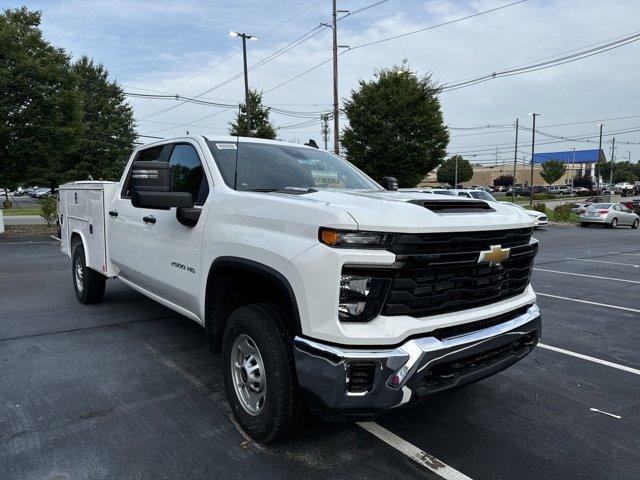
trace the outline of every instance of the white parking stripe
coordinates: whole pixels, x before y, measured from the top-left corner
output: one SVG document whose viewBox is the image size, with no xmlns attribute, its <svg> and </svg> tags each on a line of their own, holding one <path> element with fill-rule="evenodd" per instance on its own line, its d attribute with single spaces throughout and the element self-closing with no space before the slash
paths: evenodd
<svg viewBox="0 0 640 480">
<path fill-rule="evenodd" d="M 615 265 L 630 266 L 636 268 L 640 268 L 640 265 L 636 264 L 632 264 L 617 262 L 604 261 L 600 260 L 587 259 L 570 257 L 566 257 L 567 260 L 581 261 L 588 262 L 596 263 L 609 264 Z"/>
<path fill-rule="evenodd" d="M 538 271 L 559 274 L 577 276 L 597 279 L 604 280 L 616 281 L 629 283 L 640 284 L 640 281 L 621 279 L 611 277 L 607 277 L 592 275 L 576 273 L 571 272 L 567 272 L 538 268 L 534 268 L 535 271 Z"/>
<path fill-rule="evenodd" d="M 622 252 L 609 252 L 610 254 L 619 255 L 627 255 L 636 256 L 640 256 L 640 253 Z"/>
<path fill-rule="evenodd" d="M 640 375 L 640 369 L 637 369 L 597 358 L 556 347 L 540 343 L 538 343 L 538 347 L 549 350 L 568 355 L 588 361 L 596 363 L 620 370 L 638 375 Z"/>
<path fill-rule="evenodd" d="M 636 313 L 640 313 L 640 309 L 636 309 L 625 307 L 607 304 L 578 299 L 567 297 L 559 296 L 555 295 L 536 292 L 536 295 L 540 296 L 553 298 L 570 301 L 604 307 L 633 312 Z"/>
<path fill-rule="evenodd" d="M 456 470 L 429 454 L 421 450 L 378 424 L 374 422 L 358 422 L 357 424 L 364 429 L 381 440 L 421 465 L 445 479 L 450 480 L 471 480 L 469 477 Z"/>
</svg>

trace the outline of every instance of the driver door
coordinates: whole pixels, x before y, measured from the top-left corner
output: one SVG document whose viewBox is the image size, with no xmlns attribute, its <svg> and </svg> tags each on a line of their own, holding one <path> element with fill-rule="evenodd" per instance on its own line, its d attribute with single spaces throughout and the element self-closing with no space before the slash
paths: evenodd
<svg viewBox="0 0 640 480">
<path fill-rule="evenodd" d="M 202 161 L 203 155 L 198 144 L 189 142 L 169 144 L 168 160 L 171 168 L 171 191 L 192 193 L 194 208 L 202 210 L 195 226 L 187 226 L 179 222 L 175 206 L 167 210 L 145 209 L 141 216 L 147 219 L 141 226 L 141 272 L 144 278 L 144 283 L 151 292 L 197 315 L 200 280 L 203 273 L 200 268 L 203 232 L 208 201 L 210 180 Z"/>
</svg>

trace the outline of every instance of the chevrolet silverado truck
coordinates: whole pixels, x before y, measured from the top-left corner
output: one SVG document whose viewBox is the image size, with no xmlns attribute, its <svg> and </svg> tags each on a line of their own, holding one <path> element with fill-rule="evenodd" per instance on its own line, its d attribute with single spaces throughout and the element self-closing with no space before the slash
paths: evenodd
<svg viewBox="0 0 640 480">
<path fill-rule="evenodd" d="M 231 409 L 242 428 L 258 442 L 269 442 L 294 433 L 308 411 L 328 420 L 367 419 L 499 372 L 526 356 L 537 344 L 541 331 L 541 317 L 530 282 L 537 241 L 532 238 L 533 222 L 527 214 L 501 204 L 472 199 L 398 191 L 391 178 L 386 178 L 387 190 L 342 158 L 317 148 L 276 141 L 240 137 L 188 136 L 143 145 L 134 151 L 119 182 L 71 182 L 60 187 L 61 249 L 72 258 L 72 279 L 77 299 L 87 304 L 101 301 L 107 278 L 116 278 L 144 295 L 200 324 L 208 335 L 213 352 L 221 352 L 224 383 Z"/>
</svg>

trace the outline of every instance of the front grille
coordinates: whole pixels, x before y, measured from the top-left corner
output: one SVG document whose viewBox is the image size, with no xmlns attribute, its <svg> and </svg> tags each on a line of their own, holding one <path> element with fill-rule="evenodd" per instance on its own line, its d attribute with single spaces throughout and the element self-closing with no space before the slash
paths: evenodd
<svg viewBox="0 0 640 480">
<path fill-rule="evenodd" d="M 452 312 L 488 305 L 523 293 L 529 283 L 533 262 L 537 249 L 537 243 L 530 243 L 531 228 L 500 231 L 410 235 L 399 235 L 391 249 L 397 256 L 398 267 L 381 311 L 385 315 L 395 315 L 426 316 Z M 488 263 L 478 263 L 479 252 L 488 250 L 493 244 L 511 248 L 509 258 L 498 265 L 492 266 Z"/>
</svg>

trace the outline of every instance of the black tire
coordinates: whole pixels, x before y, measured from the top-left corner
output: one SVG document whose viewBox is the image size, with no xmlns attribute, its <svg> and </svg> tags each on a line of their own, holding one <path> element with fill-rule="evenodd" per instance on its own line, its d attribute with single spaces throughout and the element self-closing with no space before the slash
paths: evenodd
<svg viewBox="0 0 640 480">
<path fill-rule="evenodd" d="M 230 316 L 225 327 L 222 346 L 223 360 L 223 375 L 228 399 L 235 417 L 240 425 L 249 436 L 258 442 L 266 444 L 294 434 L 305 421 L 306 407 L 296 377 L 292 345 L 292 336 L 288 328 L 285 315 L 278 307 L 268 304 L 254 304 L 238 308 Z M 243 353 L 237 350 L 236 341 L 249 338 L 251 346 L 257 348 L 264 371 L 264 395 L 260 409 L 252 414 L 248 410 L 236 389 L 234 375 L 241 374 L 243 379 L 247 378 L 246 371 L 232 366 Z"/>
<path fill-rule="evenodd" d="M 633 229 L 638 229 L 639 225 L 640 225 L 640 221 L 639 219 L 635 219 L 631 227 Z"/>
<path fill-rule="evenodd" d="M 581 222 L 580 225 L 581 227 L 585 228 L 589 227 L 589 224 L 585 222 Z"/>
<path fill-rule="evenodd" d="M 614 229 L 618 228 L 618 220 L 615 216 L 611 221 L 610 228 Z"/>
<path fill-rule="evenodd" d="M 101 301 L 104 295 L 106 281 L 106 277 L 86 265 L 86 259 L 83 244 L 78 244 L 73 251 L 72 264 L 72 280 L 74 287 L 75 293 L 79 301 L 84 304 L 88 304 L 97 303 Z"/>
</svg>

